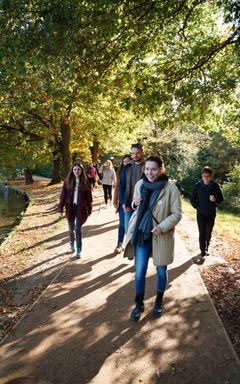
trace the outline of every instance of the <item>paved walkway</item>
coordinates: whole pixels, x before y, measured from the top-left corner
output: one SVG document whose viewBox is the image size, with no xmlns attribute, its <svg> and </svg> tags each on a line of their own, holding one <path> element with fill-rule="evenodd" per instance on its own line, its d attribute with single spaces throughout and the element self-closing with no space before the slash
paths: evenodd
<svg viewBox="0 0 240 384">
<path fill-rule="evenodd" d="M 14 330 L 1 347 L 0 384 L 6 384 L 18 378 L 33 378 L 11 382 L 17 384 L 134 384 L 138 383 L 191 384 L 239 384 L 240 380 L 239 362 L 214 307 L 202 282 L 196 266 L 193 264 L 182 240 L 176 235 L 176 259 L 169 272 L 169 287 L 165 295 L 165 313 L 160 319 L 151 320 L 151 312 L 154 300 L 156 279 L 155 270 L 150 261 L 146 291 L 146 309 L 139 323 L 129 322 L 129 315 L 133 306 L 134 294 L 134 274 L 132 262 L 113 254 L 117 236 L 117 217 L 113 207 L 101 210 L 99 192 L 95 192 L 94 211 L 84 229 L 85 234 L 83 255 L 81 260 L 70 260 L 40 298 L 17 325 Z M 68 250 L 66 232 L 62 236 Z M 63 244 L 60 233 L 59 242 Z"/>
</svg>

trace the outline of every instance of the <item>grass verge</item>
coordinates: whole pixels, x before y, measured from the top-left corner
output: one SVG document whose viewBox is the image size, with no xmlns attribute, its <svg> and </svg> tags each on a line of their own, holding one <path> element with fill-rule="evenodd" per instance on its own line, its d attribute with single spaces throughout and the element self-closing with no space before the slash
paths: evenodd
<svg viewBox="0 0 240 384">
<path fill-rule="evenodd" d="M 216 221 L 214 229 L 217 232 L 223 233 L 223 232 L 228 236 L 226 237 L 232 238 L 235 240 L 239 240 L 240 234 L 240 217 L 239 215 L 230 213 L 223 210 L 218 210 L 217 212 Z M 195 219 L 196 217 L 196 210 L 193 208 L 188 200 L 184 198 L 182 198 L 182 205 L 183 213 L 186 215 L 191 217 Z"/>
</svg>

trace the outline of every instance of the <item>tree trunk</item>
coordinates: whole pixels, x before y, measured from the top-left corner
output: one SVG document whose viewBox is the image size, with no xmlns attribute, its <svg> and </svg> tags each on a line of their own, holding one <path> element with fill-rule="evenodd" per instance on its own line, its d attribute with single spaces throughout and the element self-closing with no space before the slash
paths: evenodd
<svg viewBox="0 0 240 384">
<path fill-rule="evenodd" d="M 61 152 L 62 144 L 61 140 L 57 135 L 56 137 L 55 135 L 54 140 L 51 144 L 53 159 L 53 172 L 51 182 L 48 184 L 51 185 L 56 184 L 60 182 L 61 182 Z"/>
<path fill-rule="evenodd" d="M 93 143 L 93 144 L 90 148 L 92 159 L 92 161 L 93 163 L 97 163 L 99 155 L 99 144 L 100 144 L 98 140 L 94 136 Z"/>
<path fill-rule="evenodd" d="M 57 158 L 53 160 L 53 173 L 51 181 L 49 184 L 50 185 L 56 184 L 61 182 L 61 158 Z"/>
<path fill-rule="evenodd" d="M 70 146 L 70 141 L 71 129 L 69 120 L 65 118 L 66 119 L 63 118 L 61 122 L 61 126 L 62 146 L 62 156 L 63 174 L 64 178 L 66 178 L 69 172 L 71 167 Z"/>
<path fill-rule="evenodd" d="M 75 151 L 72 153 L 72 163 L 74 164 L 77 160 L 78 153 Z"/>
<path fill-rule="evenodd" d="M 30 168 L 27 167 L 24 169 L 25 183 L 27 185 L 34 183 L 33 177 L 32 176 L 32 172 Z"/>
</svg>

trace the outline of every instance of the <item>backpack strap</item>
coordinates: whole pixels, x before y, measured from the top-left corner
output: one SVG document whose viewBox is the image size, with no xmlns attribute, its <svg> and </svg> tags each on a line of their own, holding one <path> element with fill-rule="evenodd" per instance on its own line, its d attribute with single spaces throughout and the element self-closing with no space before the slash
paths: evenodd
<svg viewBox="0 0 240 384">
<path fill-rule="evenodd" d="M 152 212 L 153 221 L 154 220 L 155 221 L 158 226 L 160 224 L 153 214 Z"/>
</svg>

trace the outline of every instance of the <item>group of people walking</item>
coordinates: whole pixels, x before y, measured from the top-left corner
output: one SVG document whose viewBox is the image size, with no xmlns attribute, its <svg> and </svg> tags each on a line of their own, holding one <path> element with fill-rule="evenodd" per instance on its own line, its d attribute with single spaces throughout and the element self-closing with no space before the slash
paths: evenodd
<svg viewBox="0 0 240 384">
<path fill-rule="evenodd" d="M 104 195 L 105 208 L 108 203 L 112 204 L 112 189 L 114 185 L 114 197 L 113 204 L 119 216 L 118 237 L 115 254 L 123 252 L 123 256 L 135 260 L 135 306 L 130 315 L 131 320 L 138 321 L 144 309 L 145 281 L 150 256 L 156 268 L 156 296 L 152 314 L 153 318 L 158 318 L 163 312 L 163 297 L 167 286 L 168 278 L 167 266 L 173 262 L 174 254 L 174 235 L 175 227 L 182 218 L 180 193 L 177 186 L 169 181 L 162 158 L 155 155 L 149 156 L 144 160 L 144 147 L 138 143 L 131 146 L 131 154 L 124 155 L 116 175 L 111 160 L 107 160 L 103 166 L 101 179 Z M 75 253 L 74 232 L 76 237 L 77 258 L 81 258 L 82 242 L 81 228 L 92 211 L 92 185 L 88 182 L 87 177 L 81 164 L 74 164 L 67 179 L 63 183 L 58 211 L 62 213 L 65 205 L 69 229 L 71 251 Z M 199 241 L 201 253 L 199 257 L 199 264 L 207 254 L 216 213 L 216 204 L 223 200 L 222 192 L 218 184 L 212 180 L 213 173 L 210 167 L 203 167 L 202 172 L 202 179 L 194 186 L 191 198 L 191 203 L 197 210 L 197 220 L 199 231 Z"/>
</svg>

